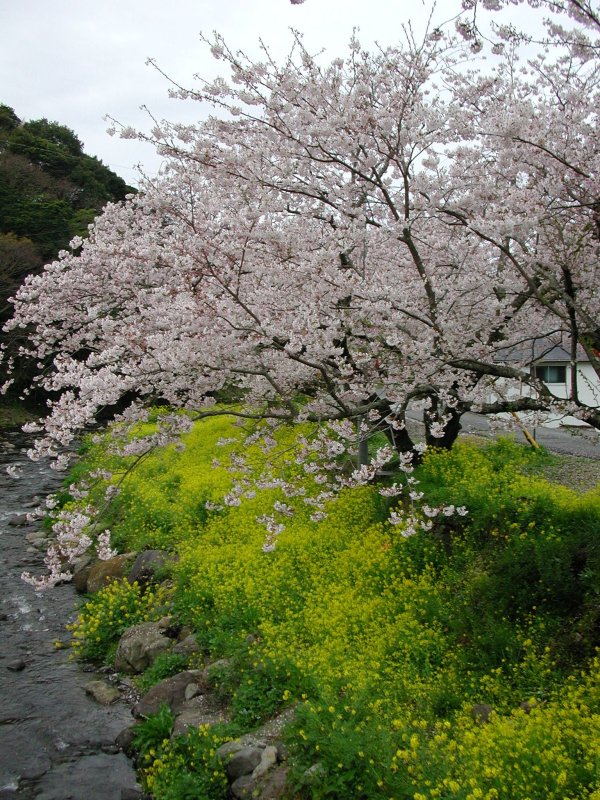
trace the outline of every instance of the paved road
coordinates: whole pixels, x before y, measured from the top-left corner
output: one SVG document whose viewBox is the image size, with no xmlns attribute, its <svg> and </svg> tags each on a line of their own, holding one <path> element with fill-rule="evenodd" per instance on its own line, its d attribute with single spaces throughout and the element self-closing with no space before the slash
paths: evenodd
<svg viewBox="0 0 600 800">
<path fill-rule="evenodd" d="M 549 451 L 559 453 L 584 457 L 600 460 L 600 433 L 594 429 L 588 428 L 550 428 L 541 426 L 529 431 L 539 443 Z M 462 418 L 462 433 L 470 433 L 483 436 L 493 436 L 498 435 L 498 428 L 492 429 L 487 417 L 470 413 L 465 413 Z M 410 411 L 407 416 L 415 422 L 419 423 L 422 418 L 422 412 Z M 517 430 L 509 433 L 518 441 L 526 442 L 523 433 Z"/>
</svg>

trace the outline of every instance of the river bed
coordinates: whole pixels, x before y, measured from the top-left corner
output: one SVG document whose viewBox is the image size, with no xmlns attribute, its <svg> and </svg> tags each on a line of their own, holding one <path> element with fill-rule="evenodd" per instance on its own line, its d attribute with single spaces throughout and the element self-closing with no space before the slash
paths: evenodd
<svg viewBox="0 0 600 800">
<path fill-rule="evenodd" d="M 69 638 L 64 626 L 75 617 L 78 603 L 74 588 L 69 583 L 41 593 L 20 580 L 23 570 L 44 574 L 43 550 L 31 542 L 40 536 L 40 524 L 27 522 L 24 515 L 61 484 L 61 476 L 50 469 L 47 464 L 31 462 L 26 456 L 27 438 L 18 431 L 0 431 L 0 800 L 19 798 L 42 800 L 112 800 L 140 796 L 131 762 L 114 745 L 115 736 L 132 722 L 129 706 L 121 700 L 110 706 L 101 706 L 85 693 L 84 685 L 98 676 L 84 671 L 69 659 L 69 649 L 60 648 Z M 5 471 L 7 465 L 15 466 L 22 474 L 18 479 L 11 479 Z"/>
</svg>

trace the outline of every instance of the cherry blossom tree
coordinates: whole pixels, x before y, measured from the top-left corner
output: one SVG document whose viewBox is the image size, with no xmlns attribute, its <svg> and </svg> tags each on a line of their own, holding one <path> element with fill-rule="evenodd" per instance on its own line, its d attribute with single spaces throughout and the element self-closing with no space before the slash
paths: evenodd
<svg viewBox="0 0 600 800">
<path fill-rule="evenodd" d="M 482 240 L 493 243 L 503 264 L 495 291 L 504 292 L 511 287 L 519 287 L 518 302 L 537 316 L 538 331 L 550 345 L 561 342 L 571 349 L 570 407 L 576 415 L 599 427 L 598 406 L 588 407 L 580 398 L 575 364 L 582 349 L 599 376 L 600 372 L 597 281 L 600 232 L 598 209 L 599 198 L 597 116 L 600 77 L 598 59 L 590 58 L 589 50 L 577 59 L 570 50 L 553 62 L 544 54 L 529 61 L 527 79 L 516 82 L 510 77 L 515 65 L 507 63 L 486 93 L 481 78 L 461 79 L 465 89 L 465 103 L 478 85 L 481 89 L 477 106 L 471 106 L 480 141 L 462 146 L 459 175 L 465 169 L 482 186 L 489 185 L 490 171 L 495 177 L 497 196 L 490 202 L 483 201 L 477 211 L 462 200 L 447 205 L 446 212 Z M 530 334 L 527 341 L 533 344 L 536 339 Z M 509 273 L 504 274 L 504 265 L 510 265 Z"/>
<path fill-rule="evenodd" d="M 425 445 L 453 446 L 465 411 L 486 413 L 551 411 L 574 414 L 600 430 L 600 408 L 583 401 L 575 376 L 567 399 L 556 398 L 530 367 L 542 348 L 568 342 L 574 366 L 581 348 L 600 378 L 599 274 L 600 206 L 598 125 L 599 75 L 594 8 L 566 2 L 555 9 L 580 27 L 569 33 L 549 20 L 544 47 L 520 61 L 520 38 L 502 30 L 492 45 L 493 69 L 481 70 L 478 7 L 471 5 L 472 23 L 454 33 L 433 29 L 419 43 L 407 28 L 404 45 L 367 53 L 354 38 L 345 57 L 328 63 L 310 54 L 296 34 L 289 57 L 280 65 L 265 48 L 261 62 L 231 51 L 220 36 L 205 41 L 230 76 L 188 88 L 173 86 L 174 97 L 212 103 L 215 114 L 195 126 L 161 122 L 148 134 L 123 128 L 121 136 L 151 138 L 166 162 L 163 172 L 124 203 L 108 205 L 83 242 L 80 238 L 39 276 L 28 278 L 16 296 L 14 317 L 7 327 L 29 331 L 27 354 L 40 365 L 37 382 L 51 395 L 49 415 L 32 429 L 40 434 L 32 456 L 52 455 L 62 464 L 61 447 L 108 410 L 125 421 L 144 419 L 153 404 L 168 408 L 147 439 L 121 442 L 122 453 L 141 458 L 154 445 L 173 440 L 202 416 L 229 413 L 252 425 L 247 442 L 261 438 L 265 452 L 277 447 L 273 429 L 281 423 L 307 422 L 312 433 L 298 440 L 298 458 L 312 487 L 305 499 L 320 519 L 327 500 L 343 486 L 372 480 L 393 457 L 404 471 L 411 503 L 420 499 L 411 472 Z M 80 552 L 94 509 L 57 517 L 58 549 L 48 556 L 51 581 L 64 577 L 64 558 Z M 297 489 L 275 475 L 262 474 L 256 484 L 281 489 L 282 497 L 264 521 L 271 550 Z M 247 466 L 239 452 L 231 460 L 236 479 L 224 503 L 235 506 L 250 490 Z M 339 458 L 360 448 L 376 432 L 385 434 L 389 444 L 349 470 Z M 415 403 L 424 408 L 425 444 L 416 443 L 406 428 L 406 412 Z M 408 512 L 409 503 L 391 514 L 407 535 L 428 522 Z M 101 552 L 110 552 L 108 532 L 102 532 Z M 391 497 L 405 490 L 396 486 L 382 489 Z"/>
<path fill-rule="evenodd" d="M 530 31 L 526 31 L 504 14 L 512 7 L 524 4 L 521 0 L 462 0 L 462 12 L 457 17 L 455 23 L 456 29 L 464 39 L 468 40 L 475 51 L 482 49 L 485 41 L 491 42 L 497 52 L 503 51 L 506 43 L 535 41 L 539 44 L 554 46 L 563 45 L 568 47 L 574 55 L 597 56 L 600 51 L 600 10 L 593 0 L 526 0 L 527 5 L 544 13 L 542 33 L 539 28 L 535 35 Z M 486 12 L 505 12 L 500 20 L 488 17 Z M 484 26 L 480 25 L 483 17 Z"/>
<path fill-rule="evenodd" d="M 493 74 L 481 74 L 470 44 L 434 30 L 419 44 L 409 35 L 404 46 L 367 53 L 353 39 L 347 57 L 326 65 L 308 53 L 298 35 L 289 58 L 279 66 L 266 50 L 261 63 L 229 50 L 219 35 L 207 43 L 231 75 L 190 90 L 175 86 L 176 97 L 212 102 L 216 114 L 195 127 L 162 122 L 150 134 L 168 163 L 162 175 L 124 205 L 108 206 L 89 236 L 19 290 L 12 327 L 31 328 L 31 355 L 44 366 L 38 381 L 54 395 L 39 452 L 52 452 L 106 407 L 123 407 L 132 418 L 156 401 L 201 414 L 223 413 L 213 405 L 226 389 L 245 404 L 228 410 L 253 418 L 278 421 L 354 422 L 360 439 L 382 430 L 397 453 L 415 450 L 405 425 L 405 410 L 415 401 L 425 405 L 426 442 L 452 446 L 464 411 L 496 412 L 556 408 L 575 413 L 600 428 L 599 410 L 582 405 L 575 387 L 569 402 L 560 401 L 531 373 L 526 344 L 563 337 L 584 348 L 597 372 L 598 149 L 597 145 L 598 65 L 591 50 L 562 45 L 561 53 L 540 54 L 521 69 L 513 51 L 499 55 Z M 170 415 L 165 426 L 169 433 L 188 418 Z M 125 129 L 123 136 L 147 136 Z"/>
</svg>

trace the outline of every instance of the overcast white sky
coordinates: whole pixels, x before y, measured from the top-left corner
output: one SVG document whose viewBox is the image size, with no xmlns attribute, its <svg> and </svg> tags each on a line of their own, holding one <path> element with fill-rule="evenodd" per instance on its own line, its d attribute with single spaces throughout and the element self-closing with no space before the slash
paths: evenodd
<svg viewBox="0 0 600 800">
<path fill-rule="evenodd" d="M 85 152 L 98 157 L 130 183 L 136 183 L 135 164 L 142 163 L 149 175 L 156 172 L 160 164 L 151 147 L 108 136 L 103 118 L 107 113 L 127 125 L 150 127 L 140 107 L 144 103 L 157 118 L 185 121 L 198 119 L 204 110 L 198 105 L 167 99 L 168 83 L 145 62 L 148 57 L 154 57 L 164 71 L 185 85 L 191 85 L 194 72 L 211 78 L 219 67 L 199 40 L 199 32 L 219 31 L 233 48 L 255 53 L 260 36 L 279 56 L 288 53 L 291 27 L 301 31 L 311 52 L 324 48 L 331 59 L 343 53 L 354 27 L 360 27 L 360 39 L 366 47 L 376 41 L 385 46 L 399 40 L 402 24 L 410 19 L 422 29 L 430 13 L 430 5 L 417 0 L 308 0 L 302 5 L 291 5 L 289 0 L 94 0 L 0 0 L 0 102 L 11 106 L 22 120 L 45 118 L 71 127 L 84 143 Z M 458 11 L 460 0 L 438 0 L 440 22 Z"/>
<path fill-rule="evenodd" d="M 139 106 L 146 105 L 156 118 L 192 123 L 208 112 L 199 103 L 186 103 L 168 98 L 168 81 L 145 62 L 153 57 L 164 71 L 184 86 L 192 86 L 194 73 L 210 79 L 226 66 L 214 61 L 199 38 L 200 30 L 209 36 L 215 30 L 222 34 L 231 48 L 259 56 L 258 42 L 260 37 L 278 58 L 287 55 L 291 44 L 290 27 L 300 31 L 309 50 L 315 53 L 323 49 L 329 60 L 344 54 L 354 27 L 358 29 L 362 45 L 369 48 L 376 42 L 383 46 L 397 43 L 402 38 L 402 25 L 410 21 L 416 33 L 425 31 L 433 0 L 308 0 L 302 5 L 293 5 L 287 0 L 94 0 L 0 0 L 0 102 L 11 106 L 22 120 L 45 118 L 71 127 L 83 142 L 85 151 L 98 157 L 131 184 L 136 184 L 135 164 L 141 164 L 149 175 L 155 175 L 161 163 L 150 145 L 108 136 L 104 115 L 110 115 L 125 125 L 148 130 L 151 122 Z M 438 0 L 433 19 L 436 26 L 452 18 L 460 11 L 461 0 Z M 532 10 L 525 4 L 510 13 L 521 27 L 530 28 Z"/>
</svg>

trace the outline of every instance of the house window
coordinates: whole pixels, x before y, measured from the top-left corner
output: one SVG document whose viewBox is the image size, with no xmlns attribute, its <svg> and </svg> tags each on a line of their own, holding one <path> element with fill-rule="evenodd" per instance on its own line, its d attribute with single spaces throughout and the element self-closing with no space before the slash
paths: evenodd
<svg viewBox="0 0 600 800">
<path fill-rule="evenodd" d="M 566 384 L 566 366 L 552 365 L 547 365 L 539 366 L 539 365 L 535 367 L 535 376 L 547 384 Z"/>
</svg>

